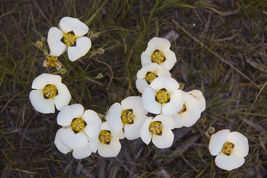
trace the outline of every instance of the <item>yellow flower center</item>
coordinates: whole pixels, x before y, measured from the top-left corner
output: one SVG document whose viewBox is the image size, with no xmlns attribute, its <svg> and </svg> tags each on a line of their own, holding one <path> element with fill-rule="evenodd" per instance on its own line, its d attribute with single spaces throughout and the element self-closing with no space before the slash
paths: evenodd
<svg viewBox="0 0 267 178">
<path fill-rule="evenodd" d="M 61 64 L 57 57 L 52 55 L 49 55 L 46 59 L 44 65 L 46 67 L 57 67 L 61 65 Z"/>
<path fill-rule="evenodd" d="M 163 53 L 159 50 L 156 50 L 152 53 L 151 58 L 152 62 L 154 63 L 158 63 L 159 64 L 163 63 L 166 59 Z"/>
<path fill-rule="evenodd" d="M 180 114 L 181 114 L 186 111 L 186 105 L 184 103 L 182 109 L 177 113 Z"/>
<path fill-rule="evenodd" d="M 71 31 L 71 32 L 64 33 L 63 36 L 63 42 L 64 42 L 66 46 L 70 47 L 71 46 L 75 46 L 76 44 L 77 37 L 75 36 L 74 32 Z"/>
<path fill-rule="evenodd" d="M 159 121 L 154 121 L 150 123 L 149 128 L 149 132 L 155 135 L 161 135 L 162 133 L 162 123 Z"/>
<path fill-rule="evenodd" d="M 112 135 L 111 137 L 111 132 L 108 130 L 101 130 L 99 136 L 99 141 L 104 144 L 109 144 L 111 141 Z"/>
<path fill-rule="evenodd" d="M 166 89 L 162 89 L 160 90 L 156 93 L 156 94 L 155 98 L 158 103 L 163 104 L 164 104 L 170 101 L 170 96 L 167 90 Z"/>
<path fill-rule="evenodd" d="M 57 89 L 54 85 L 49 84 L 47 85 L 43 88 L 43 95 L 45 99 L 48 99 L 53 98 L 58 94 L 58 90 Z"/>
<path fill-rule="evenodd" d="M 122 111 L 121 118 L 123 124 L 133 124 L 134 122 L 135 115 L 134 114 L 132 110 L 133 109 L 130 109 Z"/>
<path fill-rule="evenodd" d="M 71 126 L 72 130 L 76 133 L 78 133 L 84 130 L 84 129 L 86 125 L 86 124 L 82 118 L 76 118 L 72 121 Z"/>
<path fill-rule="evenodd" d="M 148 72 L 145 77 L 145 79 L 149 85 L 155 78 L 159 77 L 155 74 L 157 73 L 152 72 Z"/>
<path fill-rule="evenodd" d="M 232 153 L 234 146 L 234 144 L 229 142 L 225 142 L 223 146 L 221 151 L 226 155 L 230 155 Z"/>
</svg>

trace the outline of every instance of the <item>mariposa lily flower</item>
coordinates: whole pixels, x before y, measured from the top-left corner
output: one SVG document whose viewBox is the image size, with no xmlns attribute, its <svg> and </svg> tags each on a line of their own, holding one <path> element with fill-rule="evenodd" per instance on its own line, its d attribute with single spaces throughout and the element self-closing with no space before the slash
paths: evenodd
<svg viewBox="0 0 267 178">
<path fill-rule="evenodd" d="M 152 143 L 157 147 L 161 149 L 170 147 L 173 143 L 174 137 L 172 130 L 174 127 L 176 123 L 174 119 L 172 117 L 164 115 L 157 115 L 157 116 L 153 118 L 151 117 L 146 118 L 146 119 L 143 125 L 142 126 L 140 133 L 142 141 L 148 145 L 151 141 L 152 139 Z"/>
<path fill-rule="evenodd" d="M 200 117 L 203 109 L 203 102 L 202 104 L 199 100 L 189 93 L 182 91 L 182 97 L 183 105 L 182 109 L 175 113 L 173 116 L 177 122 L 177 124 L 176 128 L 180 128 L 184 126 L 186 127 L 190 127 L 195 124 Z M 206 99 L 203 96 L 204 100 Z"/>
<path fill-rule="evenodd" d="M 60 20 L 59 24 L 59 28 L 55 27 L 52 27 L 49 29 L 47 41 L 52 55 L 57 56 L 59 56 L 67 50 L 69 60 L 74 61 L 87 54 L 87 53 L 91 47 L 91 40 L 87 37 L 83 35 L 87 34 L 89 29 L 87 25 L 80 21 L 79 19 L 70 17 L 64 17 Z"/>
<path fill-rule="evenodd" d="M 238 132 L 234 131 L 235 132 L 230 132 L 230 130 L 226 129 L 224 129 L 217 132 L 211 136 L 209 144 L 209 150 L 211 154 L 211 155 L 216 156 L 215 161 L 215 163 L 219 168 L 230 171 L 234 169 L 238 168 L 243 165 L 245 161 L 244 157 L 248 156 L 249 148 L 248 139 L 242 134 Z"/>
<path fill-rule="evenodd" d="M 107 122 L 103 122 L 97 136 L 92 139 L 90 139 L 89 144 L 91 148 L 95 151 L 97 150 L 99 155 L 103 157 L 116 157 L 119 153 L 121 149 L 121 145 L 119 139 L 121 139 L 124 137 L 122 133 L 118 134 L 114 134 L 108 125 Z"/>
<path fill-rule="evenodd" d="M 190 94 L 199 101 L 200 107 L 202 109 L 200 109 L 202 113 L 206 108 L 206 102 L 205 97 L 204 97 L 202 92 L 199 90 L 195 90 L 197 89 L 187 92 Z"/>
<path fill-rule="evenodd" d="M 120 103 L 115 103 L 112 105 L 107 113 L 106 118 L 108 124 L 113 133 L 118 134 L 122 133 L 123 132 L 125 137 L 130 140 L 136 139 L 136 138 L 140 137 L 140 133 L 139 131 L 146 117 L 147 111 L 143 108 L 142 101 L 141 97 L 137 96 L 130 96 L 121 101 L 121 105 Z"/>
<path fill-rule="evenodd" d="M 61 77 L 62 76 L 45 73 L 43 73 L 34 79 L 32 83 L 32 89 L 35 89 L 30 92 L 29 97 L 31 103 L 35 110 L 39 112 L 44 114 L 53 113 L 55 112 L 55 105 L 58 110 L 61 110 L 64 106 L 68 105 L 71 99 L 71 96 L 67 87 L 62 83 L 61 82 Z"/>
<path fill-rule="evenodd" d="M 73 150 L 73 156 L 77 159 L 81 159 L 89 156 L 94 150 L 90 147 L 89 142 L 91 138 L 95 138 L 98 134 L 100 129 L 101 124 L 101 120 L 96 112 L 92 110 L 85 110 L 84 112 L 84 107 L 80 104 L 73 104 L 64 107 L 59 113 L 57 117 L 57 124 L 63 127 L 57 132 L 55 140 L 55 144 L 60 152 L 65 154 Z"/>
<path fill-rule="evenodd" d="M 143 90 L 142 97 L 143 105 L 146 110 L 151 113 L 158 114 L 162 113 L 162 114 L 171 116 L 182 109 L 183 104 L 181 90 L 179 90 L 179 83 L 174 79 L 170 77 L 159 77 L 155 79 L 154 79 L 150 85 Z"/>
<path fill-rule="evenodd" d="M 58 70 L 60 70 L 61 66 L 62 68 L 62 63 L 59 61 L 58 57 L 53 55 L 54 54 L 49 54 L 45 60 L 43 62 L 43 67 L 50 67 L 54 68 L 53 67 L 57 69 Z"/>
<path fill-rule="evenodd" d="M 153 80 L 158 77 L 164 76 L 169 77 L 171 77 L 171 75 L 169 71 L 159 65 L 160 64 L 155 63 L 151 63 L 142 67 L 137 73 L 136 87 L 141 94 L 145 88 L 150 85 Z"/>
<path fill-rule="evenodd" d="M 149 41 L 146 49 L 141 55 L 141 62 L 143 66 L 144 66 L 151 63 L 156 63 L 168 70 L 172 69 L 172 68 L 176 62 L 177 61 L 176 56 L 174 52 L 170 50 L 170 46 L 171 46 L 170 42 L 166 39 L 157 37 L 154 37 Z"/>
</svg>

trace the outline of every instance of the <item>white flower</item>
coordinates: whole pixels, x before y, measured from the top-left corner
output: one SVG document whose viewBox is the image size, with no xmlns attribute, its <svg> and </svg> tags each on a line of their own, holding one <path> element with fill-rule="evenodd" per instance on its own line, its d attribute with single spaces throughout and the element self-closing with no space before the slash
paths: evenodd
<svg viewBox="0 0 267 178">
<path fill-rule="evenodd" d="M 29 97 L 31 103 L 35 110 L 41 113 L 47 114 L 50 113 L 54 113 L 55 111 L 55 105 L 58 110 L 61 110 L 64 106 L 68 105 L 71 99 L 71 96 L 68 89 L 67 88 L 62 82 L 61 84 L 61 77 L 62 76 L 45 73 L 43 73 L 34 79 L 32 83 L 32 89 L 35 89 L 30 92 Z"/>
<path fill-rule="evenodd" d="M 97 137 L 90 139 L 89 145 L 95 151 L 97 150 L 99 155 L 103 157 L 116 157 L 119 153 L 121 149 L 121 145 L 119 139 L 123 139 L 123 135 L 121 134 L 117 135 L 112 132 L 107 123 L 108 122 L 103 122 L 105 123 L 102 123 L 100 130 L 98 133 Z"/>
<path fill-rule="evenodd" d="M 77 159 L 82 159 L 89 156 L 94 150 L 90 146 L 88 140 L 97 136 L 99 132 L 100 128 L 102 122 L 96 112 L 92 110 L 85 110 L 81 104 L 71 104 L 73 105 L 66 106 L 60 111 L 57 117 L 57 124 L 64 128 L 59 129 L 56 135 L 55 140 L 55 144 L 59 151 L 65 154 L 73 150 L 73 157 Z"/>
<path fill-rule="evenodd" d="M 150 85 L 150 86 L 146 87 L 143 92 L 142 95 L 142 99 L 144 108 L 149 112 L 156 114 L 160 114 L 160 113 L 171 116 L 177 112 L 177 111 L 181 110 L 183 105 L 181 93 L 181 90 L 179 90 L 179 84 L 175 79 L 168 77 L 159 77 L 155 79 L 154 79 Z"/>
<path fill-rule="evenodd" d="M 172 144 L 174 139 L 174 135 L 171 129 L 173 129 L 176 123 L 175 122 L 173 118 L 165 115 L 157 115 L 156 117 L 152 119 L 151 117 L 146 118 L 146 119 L 142 127 L 140 132 L 142 141 L 148 145 L 152 138 L 152 142 L 156 147 L 161 148 L 161 149 L 170 147 Z"/>
<path fill-rule="evenodd" d="M 211 136 L 209 144 L 209 150 L 211 154 L 211 155 L 216 156 L 215 161 L 215 163 L 219 168 L 230 171 L 234 169 L 238 168 L 243 165 L 245 161 L 244 157 L 248 156 L 249 148 L 248 140 L 245 136 L 238 132 L 231 132 L 227 129 L 224 129 L 217 132 Z"/>
<path fill-rule="evenodd" d="M 137 73 L 136 87 L 141 94 L 145 88 L 150 85 L 153 80 L 158 77 L 164 76 L 171 77 L 171 75 L 169 71 L 159 65 L 160 64 L 155 63 L 151 63 L 142 67 Z"/>
<path fill-rule="evenodd" d="M 141 55 L 141 62 L 143 66 L 152 63 L 157 63 L 161 66 L 165 68 L 166 70 L 170 70 L 174 65 L 177 59 L 176 60 L 176 56 L 174 52 L 170 50 L 170 46 L 171 46 L 170 42 L 166 39 L 157 37 L 153 37 L 149 42 L 146 49 Z"/>
<path fill-rule="evenodd" d="M 198 119 L 200 118 L 202 109 L 202 103 L 199 102 L 195 97 L 190 94 L 186 92 L 182 91 L 182 94 L 183 108 L 174 114 L 173 116 L 177 122 L 177 124 L 176 128 L 180 128 L 184 126 L 186 127 L 190 127 L 195 124 Z"/>
<path fill-rule="evenodd" d="M 67 50 L 68 54 L 68 57 L 70 61 L 74 61 L 87 54 L 87 53 L 91 47 L 91 41 L 88 37 L 84 36 L 84 35 L 88 33 L 88 26 L 79 20 L 80 19 L 69 17 L 64 17 L 60 20 L 59 24 L 59 28 L 55 27 L 52 27 L 49 29 L 47 41 L 52 55 L 56 56 L 60 56 L 61 54 Z"/>
<path fill-rule="evenodd" d="M 142 100 L 140 96 L 130 96 L 121 101 L 121 104 L 117 103 L 115 103 L 112 105 L 107 113 L 106 118 L 108 124 L 113 133 L 118 134 L 119 134 L 124 131 L 124 135 L 127 139 L 132 140 L 137 138 L 141 136 L 139 131 L 146 117 L 147 112 L 144 109 L 142 104 Z"/>
<path fill-rule="evenodd" d="M 190 94 L 199 101 L 200 107 L 202 109 L 200 109 L 202 113 L 206 108 L 206 101 L 201 91 L 199 90 L 194 90 L 187 92 Z"/>
</svg>

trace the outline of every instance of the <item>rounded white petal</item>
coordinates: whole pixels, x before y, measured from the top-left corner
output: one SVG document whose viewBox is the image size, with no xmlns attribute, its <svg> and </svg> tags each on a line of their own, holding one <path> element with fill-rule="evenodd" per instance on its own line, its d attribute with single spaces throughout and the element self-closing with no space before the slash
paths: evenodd
<svg viewBox="0 0 267 178">
<path fill-rule="evenodd" d="M 72 149 L 67 146 L 61 141 L 61 137 L 63 132 L 62 133 L 62 129 L 59 129 L 56 134 L 55 137 L 54 143 L 57 148 L 61 153 L 66 154 L 72 150 Z"/>
<path fill-rule="evenodd" d="M 166 115 L 172 116 L 173 115 L 178 111 L 182 109 L 183 104 L 181 90 L 177 90 L 173 91 L 170 95 L 170 101 L 168 103 L 164 104 L 162 104 L 162 113 Z"/>
<path fill-rule="evenodd" d="M 151 84 L 150 83 L 150 87 L 154 89 L 156 91 L 157 91 L 164 88 L 170 93 L 171 93 L 179 89 L 179 83 L 174 79 L 170 77 L 162 76 L 164 77 L 159 77 L 153 80 Z"/>
<path fill-rule="evenodd" d="M 84 107 L 80 104 L 74 104 L 70 105 L 63 107 L 61 111 L 58 113 L 57 120 L 57 124 L 63 126 L 70 126 L 72 121 L 74 118 L 78 118 L 81 117 L 84 111 Z"/>
<path fill-rule="evenodd" d="M 211 154 L 212 155 L 214 156 L 220 153 L 224 144 L 226 141 L 229 134 L 230 134 L 230 130 L 226 129 L 222 129 L 224 130 L 221 130 L 217 132 L 212 135 L 211 136 L 209 144 L 209 150 Z"/>
<path fill-rule="evenodd" d="M 176 122 L 174 118 L 167 115 L 164 115 L 160 114 L 162 115 L 158 115 L 152 119 L 154 120 L 152 121 L 161 121 L 163 124 L 165 128 L 167 128 L 171 129 L 175 128 L 176 124 Z"/>
<path fill-rule="evenodd" d="M 38 89 L 42 90 L 47 84 L 50 84 L 61 83 L 61 76 L 57 75 L 50 74 L 46 73 L 44 73 L 40 75 L 33 80 L 32 84 L 32 88 L 34 89 Z"/>
<path fill-rule="evenodd" d="M 60 19 L 59 25 L 60 29 L 65 33 L 73 31 L 76 37 L 77 36 L 82 36 L 86 34 L 87 34 L 89 29 L 87 25 L 80 21 L 79 19 L 71 17 L 64 17 Z"/>
<path fill-rule="evenodd" d="M 143 117 L 147 114 L 147 112 L 144 108 L 142 102 L 142 98 L 139 96 L 130 96 L 126 98 L 121 101 L 121 106 L 123 111 L 124 110 L 132 109 L 134 114 L 140 118 L 141 116 L 141 119 L 144 120 L 144 118 L 142 119 L 142 115 Z"/>
<path fill-rule="evenodd" d="M 143 90 L 150 85 L 145 81 L 147 80 L 143 79 L 137 79 L 136 82 L 136 86 L 137 90 L 141 93 L 143 93 Z"/>
<path fill-rule="evenodd" d="M 136 123 L 134 124 L 129 124 L 124 126 L 124 135 L 128 140 L 132 140 L 136 139 L 140 137 L 140 131 L 143 124 L 144 123 Z"/>
<path fill-rule="evenodd" d="M 164 127 L 164 126 L 163 124 L 162 133 L 161 135 L 153 135 L 152 137 L 152 141 L 155 146 L 161 149 L 167 148 L 171 146 L 173 144 L 174 136 L 174 135 L 170 128 Z"/>
<path fill-rule="evenodd" d="M 123 125 L 122 120 L 121 122 L 121 117 L 122 109 L 120 104 L 118 103 L 114 103 L 109 109 L 107 113 L 106 118 L 107 123 L 109 126 L 109 127 L 114 134 L 118 134 L 122 131 Z"/>
<path fill-rule="evenodd" d="M 116 157 L 119 153 L 121 149 L 121 145 L 119 140 L 116 136 L 115 138 L 112 134 L 112 138 L 110 143 L 108 144 L 101 144 L 101 142 L 98 146 L 98 152 L 100 156 L 105 157 Z"/>
<path fill-rule="evenodd" d="M 97 137 L 99 133 L 102 122 L 98 115 L 95 111 L 91 110 L 86 110 L 82 116 L 82 118 L 86 123 L 87 124 L 84 130 L 84 131 L 89 138 Z"/>
<path fill-rule="evenodd" d="M 91 47 L 91 40 L 87 37 L 81 37 L 77 39 L 76 44 L 77 45 L 68 47 L 68 56 L 69 60 L 73 62 L 74 61 L 82 57 L 87 54 Z"/>
<path fill-rule="evenodd" d="M 141 57 L 141 62 L 142 66 L 143 66 L 147 65 L 152 64 L 151 57 L 152 52 L 151 54 L 148 54 L 144 52 L 142 52 Z"/>
<path fill-rule="evenodd" d="M 187 93 L 189 93 L 190 94 L 198 100 L 200 105 L 201 111 L 202 113 L 206 108 L 206 101 L 201 91 L 199 90 L 193 90 Z"/>
<path fill-rule="evenodd" d="M 143 79 L 145 78 L 147 73 L 149 72 L 153 72 L 154 73 L 158 75 L 156 76 L 165 76 L 169 77 L 171 76 L 170 72 L 159 65 L 160 64 L 155 63 L 151 63 L 151 64 L 146 65 L 141 68 L 137 73 L 137 79 Z"/>
<path fill-rule="evenodd" d="M 146 87 L 143 92 L 142 95 L 142 99 L 143 105 L 146 111 L 147 109 L 147 111 L 155 114 L 159 114 L 161 111 L 161 104 L 156 101 L 155 98 L 156 92 L 150 87 Z"/>
<path fill-rule="evenodd" d="M 89 146 L 92 152 L 96 153 L 96 152 L 98 148 L 98 146 L 100 143 L 98 139 L 98 135 L 97 137 L 91 138 L 89 138 Z M 99 136 L 99 133 L 98 134 Z"/>
<path fill-rule="evenodd" d="M 88 144 L 88 140 L 87 138 L 83 132 L 80 132 L 76 134 L 73 132 L 71 128 L 65 128 L 61 131 L 63 132 L 61 138 L 62 142 L 70 148 L 73 149 L 75 149 L 83 147 Z"/>
<path fill-rule="evenodd" d="M 246 137 L 242 134 L 238 132 L 234 131 L 235 132 L 232 132 L 228 135 L 227 140 L 229 142 L 234 144 L 234 147 L 233 152 L 238 155 L 242 157 L 244 157 L 248 155 L 249 149 L 249 145 L 247 137 Z"/>
<path fill-rule="evenodd" d="M 163 49 L 163 54 L 164 54 L 166 59 L 165 62 L 164 62 L 161 64 L 160 65 L 166 69 L 169 70 L 171 70 L 175 64 L 177 60 L 175 53 L 169 49 L 165 49 L 164 51 Z"/>
<path fill-rule="evenodd" d="M 74 149 L 72 153 L 73 157 L 76 159 L 82 159 L 86 158 L 90 156 L 92 152 L 91 147 L 90 148 L 89 144 L 88 144 L 83 147 Z"/>
<path fill-rule="evenodd" d="M 63 36 L 63 35 L 62 31 L 55 27 L 51 27 L 49 30 L 47 40 L 48 44 L 51 54 L 58 57 L 59 56 L 63 53 L 65 52 L 66 48 L 66 46 L 61 40 Z"/>
<path fill-rule="evenodd" d="M 151 55 L 155 50 L 159 50 L 162 51 L 166 49 L 169 49 L 171 45 L 169 41 L 167 39 L 158 37 L 153 37 L 148 43 L 148 45 L 145 51 L 145 53 L 148 53 L 146 54 Z"/>
<path fill-rule="evenodd" d="M 148 145 L 150 143 L 152 136 L 150 132 L 149 131 L 149 126 L 152 120 L 152 119 L 151 117 L 147 117 L 141 128 L 140 133 L 141 138 L 144 143 Z"/>
<path fill-rule="evenodd" d="M 242 156 L 241 158 L 240 156 L 233 153 L 230 155 L 229 156 L 222 153 L 220 153 L 216 156 L 215 160 L 215 164 L 220 168 L 225 170 L 230 171 L 234 169 L 238 168 L 244 164 L 245 160 Z"/>
<path fill-rule="evenodd" d="M 68 89 L 65 84 L 61 83 L 55 83 L 55 85 L 58 91 L 58 95 L 53 98 L 54 102 L 56 106 L 57 110 L 61 110 L 64 106 L 68 105 L 71 99 L 71 95 Z"/>
<path fill-rule="evenodd" d="M 32 90 L 29 95 L 29 98 L 31 103 L 35 110 L 39 112 L 44 114 L 55 113 L 55 108 L 54 101 L 51 99 L 45 99 L 43 95 L 43 91 L 41 90 Z"/>
</svg>

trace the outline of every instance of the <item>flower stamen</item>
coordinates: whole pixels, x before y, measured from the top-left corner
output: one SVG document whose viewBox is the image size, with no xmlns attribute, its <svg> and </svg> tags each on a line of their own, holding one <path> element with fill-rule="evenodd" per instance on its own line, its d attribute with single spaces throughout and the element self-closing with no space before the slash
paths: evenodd
<svg viewBox="0 0 267 178">
<path fill-rule="evenodd" d="M 234 144 L 229 142 L 225 142 L 223 146 L 221 151 L 226 155 L 228 155 L 228 156 L 232 153 L 234 146 Z"/>
<path fill-rule="evenodd" d="M 180 114 L 181 114 L 186 111 L 186 105 L 184 103 L 182 109 L 177 113 Z"/>
<path fill-rule="evenodd" d="M 151 58 L 152 62 L 154 63 L 158 63 L 159 64 L 163 63 L 166 59 L 163 53 L 159 50 L 156 50 L 152 53 Z"/>
<path fill-rule="evenodd" d="M 57 97 L 58 91 L 55 85 L 47 84 L 49 85 L 46 85 L 43 89 L 43 95 L 45 99 L 50 99 L 55 97 L 56 95 Z"/>
<path fill-rule="evenodd" d="M 135 115 L 134 114 L 132 110 L 133 109 L 130 109 L 122 111 L 121 118 L 123 124 L 133 124 L 134 122 Z"/>
<path fill-rule="evenodd" d="M 71 46 L 75 46 L 76 44 L 77 37 L 75 35 L 73 31 L 69 32 L 63 34 L 63 38 L 62 39 L 66 46 L 70 47 Z"/>
<path fill-rule="evenodd" d="M 145 77 L 146 82 L 149 84 L 151 84 L 151 83 L 154 79 L 158 77 L 156 74 L 157 73 L 151 72 L 147 72 L 146 76 Z"/>
<path fill-rule="evenodd" d="M 76 133 L 78 133 L 84 130 L 84 129 L 86 125 L 86 124 L 82 118 L 76 118 L 72 121 L 71 126 L 72 130 Z"/>
<path fill-rule="evenodd" d="M 61 63 L 56 56 L 52 55 L 49 55 L 46 59 L 45 61 L 44 59 L 43 66 L 46 67 L 56 67 L 58 71 L 62 66 L 62 65 Z"/>
<path fill-rule="evenodd" d="M 162 123 L 159 121 L 153 121 L 155 122 L 151 122 L 149 126 L 149 132 L 155 135 L 161 135 L 162 133 Z"/>
<path fill-rule="evenodd" d="M 110 144 L 112 136 L 111 137 L 111 132 L 108 130 L 101 130 L 98 139 L 99 137 L 99 141 L 104 144 Z"/>
<path fill-rule="evenodd" d="M 165 104 L 169 102 L 170 100 L 170 96 L 168 92 L 164 87 L 163 89 L 159 90 L 156 94 L 155 98 L 157 102 L 161 104 Z"/>
</svg>

